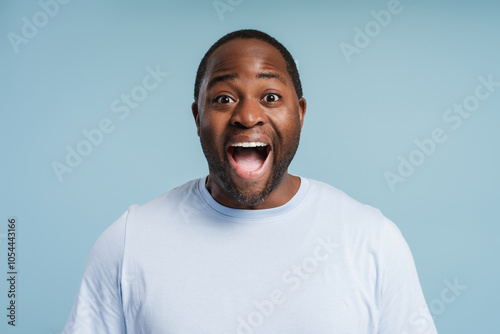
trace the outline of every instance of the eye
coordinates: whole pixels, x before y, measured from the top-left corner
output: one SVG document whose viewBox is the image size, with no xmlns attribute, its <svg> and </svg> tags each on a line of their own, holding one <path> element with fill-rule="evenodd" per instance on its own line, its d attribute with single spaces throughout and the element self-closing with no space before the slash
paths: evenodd
<svg viewBox="0 0 500 334">
<path fill-rule="evenodd" d="M 225 104 L 227 104 L 231 102 L 234 102 L 234 100 L 230 97 L 226 95 L 222 95 L 217 97 L 216 97 L 214 101 L 218 103 Z"/>
<path fill-rule="evenodd" d="M 264 96 L 264 100 L 267 102 L 278 102 L 276 101 L 280 100 L 281 96 L 278 96 L 280 95 L 273 93 L 271 93 Z"/>
</svg>

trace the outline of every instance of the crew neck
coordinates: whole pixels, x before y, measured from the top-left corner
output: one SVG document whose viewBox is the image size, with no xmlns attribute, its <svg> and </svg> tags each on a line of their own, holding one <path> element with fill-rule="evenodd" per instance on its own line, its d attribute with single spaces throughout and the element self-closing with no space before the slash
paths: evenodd
<svg viewBox="0 0 500 334">
<path fill-rule="evenodd" d="M 204 202 L 214 211 L 218 214 L 230 218 L 249 220 L 266 220 L 273 219 L 288 213 L 300 205 L 300 204 L 307 194 L 310 184 L 309 179 L 298 176 L 301 182 L 298 190 L 290 200 L 281 206 L 267 209 L 259 209 L 255 210 L 230 208 L 219 203 L 213 198 L 205 186 L 206 180 L 208 176 L 198 179 L 198 187 L 199 193 Z"/>
</svg>

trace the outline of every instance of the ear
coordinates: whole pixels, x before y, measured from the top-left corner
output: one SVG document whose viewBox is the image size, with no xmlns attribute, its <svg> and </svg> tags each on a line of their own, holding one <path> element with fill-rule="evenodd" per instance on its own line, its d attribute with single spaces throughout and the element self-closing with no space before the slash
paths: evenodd
<svg viewBox="0 0 500 334">
<path fill-rule="evenodd" d="M 306 111 L 307 104 L 305 98 L 303 98 L 303 97 L 299 99 L 299 110 L 300 126 L 302 130 L 302 128 L 303 122 Z"/>
<path fill-rule="evenodd" d="M 198 105 L 196 101 L 194 102 L 193 102 L 191 107 L 193 116 L 194 117 L 197 129 L 197 133 L 199 137 L 200 135 L 200 121 L 199 116 Z"/>
</svg>

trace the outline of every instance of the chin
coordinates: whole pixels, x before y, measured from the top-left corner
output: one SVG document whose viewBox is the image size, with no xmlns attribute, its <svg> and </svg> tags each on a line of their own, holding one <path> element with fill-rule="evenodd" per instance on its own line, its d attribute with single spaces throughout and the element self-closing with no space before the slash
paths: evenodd
<svg viewBox="0 0 500 334">
<path fill-rule="evenodd" d="M 225 176 L 222 180 L 225 180 L 224 185 L 225 190 L 235 199 L 240 203 L 246 206 L 255 206 L 264 202 L 274 188 L 272 184 L 271 180 L 266 180 L 262 186 L 261 182 L 253 181 L 241 180 L 237 180 L 240 182 L 234 182 Z"/>
</svg>

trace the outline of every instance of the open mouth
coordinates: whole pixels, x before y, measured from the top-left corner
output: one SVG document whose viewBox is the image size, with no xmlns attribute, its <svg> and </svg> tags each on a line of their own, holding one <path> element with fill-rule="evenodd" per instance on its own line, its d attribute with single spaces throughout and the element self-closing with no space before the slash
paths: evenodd
<svg viewBox="0 0 500 334">
<path fill-rule="evenodd" d="M 256 141 L 254 142 L 240 142 L 233 144 L 228 147 L 228 154 L 231 162 L 238 173 L 248 177 L 259 173 L 263 168 L 271 150 L 270 146 L 263 142 Z"/>
</svg>

